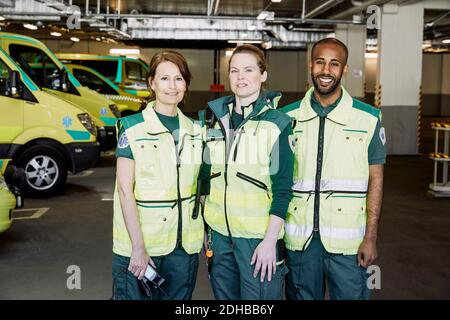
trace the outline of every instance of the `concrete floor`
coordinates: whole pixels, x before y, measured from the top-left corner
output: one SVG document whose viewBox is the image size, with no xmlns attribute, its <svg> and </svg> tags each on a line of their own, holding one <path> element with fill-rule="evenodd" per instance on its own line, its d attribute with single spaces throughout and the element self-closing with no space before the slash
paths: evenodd
<svg viewBox="0 0 450 320">
<path fill-rule="evenodd" d="M 113 155 L 106 155 L 89 176 L 70 177 L 62 195 L 49 199 L 26 199 L 25 209 L 50 208 L 37 219 L 16 220 L 10 229 L 0 235 L 0 299 L 108 299 L 111 295 L 112 280 L 110 275 L 111 265 L 112 196 L 115 176 Z M 375 263 L 381 267 L 381 290 L 374 290 L 373 299 L 450 299 L 450 222 L 450 199 L 433 199 L 426 195 L 427 187 L 432 178 L 432 161 L 419 157 L 389 157 L 386 169 L 384 204 L 378 244 L 379 258 Z M 213 299 L 207 278 L 205 265 L 202 258 L 193 299 Z M 69 265 L 78 265 L 81 271 L 81 290 L 67 290 L 66 282 L 70 275 L 66 272 Z M 29 217 L 35 210 L 27 212 L 16 212 L 15 217 Z"/>
</svg>

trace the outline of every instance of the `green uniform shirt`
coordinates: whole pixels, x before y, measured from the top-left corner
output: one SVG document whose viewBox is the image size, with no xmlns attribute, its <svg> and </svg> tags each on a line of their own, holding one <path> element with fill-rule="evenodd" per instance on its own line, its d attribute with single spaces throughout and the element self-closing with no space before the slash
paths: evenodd
<svg viewBox="0 0 450 320">
<path fill-rule="evenodd" d="M 123 157 L 134 160 L 133 154 L 131 149 L 128 143 L 125 130 L 122 126 L 119 131 L 119 136 L 118 134 L 119 139 L 118 145 L 116 149 L 116 157 Z M 178 141 L 178 137 L 179 121 L 178 115 L 174 116 L 169 116 L 163 115 L 157 112 L 155 112 L 161 122 L 174 136 L 175 141 Z"/>
<path fill-rule="evenodd" d="M 384 128 L 381 125 L 380 119 L 378 119 L 375 131 L 372 137 L 371 141 L 369 145 L 368 154 L 369 165 L 382 164 L 386 163 L 386 149 L 384 144 L 385 138 Z M 342 93 L 340 97 L 332 104 L 324 108 L 317 100 L 314 93 L 311 96 L 311 107 L 319 116 L 324 117 L 329 113 L 337 106 L 341 99 Z"/>
</svg>

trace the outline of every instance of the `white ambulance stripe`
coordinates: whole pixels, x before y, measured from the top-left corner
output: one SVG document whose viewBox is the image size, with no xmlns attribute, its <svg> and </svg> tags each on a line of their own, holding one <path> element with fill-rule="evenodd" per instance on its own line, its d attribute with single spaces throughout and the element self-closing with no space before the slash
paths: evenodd
<svg viewBox="0 0 450 320">
<path fill-rule="evenodd" d="M 285 226 L 285 233 L 290 236 L 307 238 L 311 235 L 313 228 L 312 226 L 303 226 L 292 224 L 286 223 Z"/>
<path fill-rule="evenodd" d="M 321 226 L 320 229 L 320 235 L 324 237 L 335 239 L 348 240 L 361 239 L 364 237 L 366 228 L 367 227 L 363 226 L 359 228 L 337 228 L 325 227 Z"/>
<path fill-rule="evenodd" d="M 322 180 L 320 189 L 326 191 L 330 190 L 343 191 L 366 192 L 368 187 L 368 180 L 346 180 L 342 179 L 340 180 Z M 292 189 L 295 191 L 311 191 L 315 189 L 315 180 L 300 180 L 293 185 Z"/>
</svg>

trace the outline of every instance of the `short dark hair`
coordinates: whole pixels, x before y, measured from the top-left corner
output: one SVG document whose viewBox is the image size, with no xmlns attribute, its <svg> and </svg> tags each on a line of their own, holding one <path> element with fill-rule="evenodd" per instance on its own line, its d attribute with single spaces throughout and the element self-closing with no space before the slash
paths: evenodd
<svg viewBox="0 0 450 320">
<path fill-rule="evenodd" d="M 334 44 L 339 46 L 344 49 L 345 55 L 345 63 L 343 64 L 346 64 L 348 59 L 348 55 L 349 55 L 347 46 L 342 42 L 339 40 L 335 38 L 324 38 L 314 43 L 314 44 L 311 50 L 311 60 L 312 60 L 314 52 L 314 51 L 316 48 L 318 46 L 322 44 Z"/>
</svg>

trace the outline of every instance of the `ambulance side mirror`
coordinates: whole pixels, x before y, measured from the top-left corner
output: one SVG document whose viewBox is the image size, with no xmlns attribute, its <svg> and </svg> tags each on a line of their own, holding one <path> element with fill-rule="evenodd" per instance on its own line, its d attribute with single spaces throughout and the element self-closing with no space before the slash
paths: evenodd
<svg viewBox="0 0 450 320">
<path fill-rule="evenodd" d="M 19 71 L 15 70 L 10 72 L 9 77 L 9 86 L 8 90 L 10 96 L 16 98 L 21 97 L 22 91 L 22 86 L 20 78 L 20 74 Z"/>
<path fill-rule="evenodd" d="M 69 88 L 69 80 L 68 73 L 66 69 L 62 69 L 60 73 L 60 84 L 62 91 L 67 92 Z"/>
</svg>

